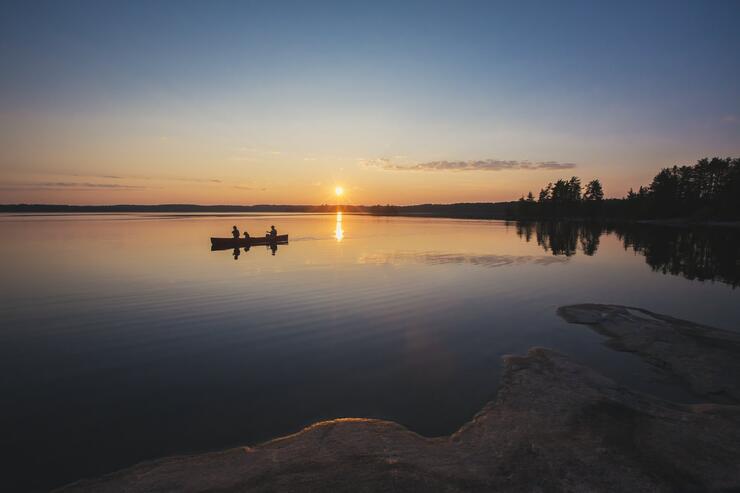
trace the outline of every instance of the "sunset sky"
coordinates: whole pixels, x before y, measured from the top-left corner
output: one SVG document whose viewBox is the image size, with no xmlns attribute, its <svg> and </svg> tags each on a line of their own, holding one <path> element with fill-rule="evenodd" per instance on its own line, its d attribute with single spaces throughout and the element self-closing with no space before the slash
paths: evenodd
<svg viewBox="0 0 740 493">
<path fill-rule="evenodd" d="M 222 2 L 85 2 L 69 1 L 3 3 L 0 15 L 0 203 L 142 204 L 163 203 L 240 204 L 274 203 L 313 204 L 333 202 L 335 186 L 344 186 L 346 203 L 358 204 L 512 200 L 559 177 L 601 178 L 608 196 L 623 196 L 629 188 L 648 183 L 659 167 L 692 163 L 704 156 L 740 156 L 740 1 L 653 2 L 399 2 Z"/>
</svg>

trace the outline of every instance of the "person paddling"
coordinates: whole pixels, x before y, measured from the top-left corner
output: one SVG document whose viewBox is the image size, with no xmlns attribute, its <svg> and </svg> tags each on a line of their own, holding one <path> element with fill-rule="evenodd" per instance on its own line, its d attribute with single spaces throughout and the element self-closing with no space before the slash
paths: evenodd
<svg viewBox="0 0 740 493">
<path fill-rule="evenodd" d="M 268 233 L 269 237 L 273 240 L 275 240 L 277 237 L 277 231 L 274 225 L 272 225 L 270 230 Z"/>
<path fill-rule="evenodd" d="M 239 239 L 240 235 L 240 233 L 237 227 L 234 224 L 232 231 L 232 235 L 234 239 Z"/>
</svg>

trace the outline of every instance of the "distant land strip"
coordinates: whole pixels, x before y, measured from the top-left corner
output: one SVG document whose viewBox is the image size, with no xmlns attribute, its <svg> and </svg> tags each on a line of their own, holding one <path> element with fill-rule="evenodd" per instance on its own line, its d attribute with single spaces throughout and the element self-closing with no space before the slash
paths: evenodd
<svg viewBox="0 0 740 493">
<path fill-rule="evenodd" d="M 487 219 L 501 219 L 509 217 L 515 212 L 516 202 L 499 202 L 493 203 L 418 204 L 406 206 L 384 205 L 367 206 L 361 205 L 281 205 L 264 204 L 260 205 L 206 205 L 184 204 L 134 205 L 70 205 L 48 204 L 0 204 L 0 213 L 234 213 L 245 212 L 278 213 L 334 213 L 340 211 L 350 213 L 363 213 L 381 215 L 394 215 L 425 216 Z"/>
</svg>

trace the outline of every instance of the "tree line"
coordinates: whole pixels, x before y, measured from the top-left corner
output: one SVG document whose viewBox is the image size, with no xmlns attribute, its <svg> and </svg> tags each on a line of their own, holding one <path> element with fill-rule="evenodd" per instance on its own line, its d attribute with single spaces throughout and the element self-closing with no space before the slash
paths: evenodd
<svg viewBox="0 0 740 493">
<path fill-rule="evenodd" d="M 740 219 L 740 158 L 716 158 L 703 158 L 693 165 L 676 166 L 662 169 L 653 179 L 649 186 L 640 186 L 638 191 L 630 190 L 626 197 L 619 199 L 604 199 L 604 191 L 600 181 L 596 178 L 583 186 L 581 180 L 575 176 L 568 179 L 561 179 L 542 188 L 536 199 L 532 192 L 520 198 L 514 214 L 521 217 L 598 217 L 644 219 L 682 218 L 707 219 Z"/>
</svg>

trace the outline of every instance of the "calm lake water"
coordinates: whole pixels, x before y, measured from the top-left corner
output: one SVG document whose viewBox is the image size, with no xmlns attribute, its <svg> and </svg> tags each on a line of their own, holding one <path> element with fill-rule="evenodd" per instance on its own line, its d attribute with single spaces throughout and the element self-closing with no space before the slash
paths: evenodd
<svg viewBox="0 0 740 493">
<path fill-rule="evenodd" d="M 92 215 L 0 216 L 0 393 L 0 434 L 3 442 L 5 491 L 41 490 L 166 455 L 192 453 L 254 443 L 295 431 L 314 421 L 346 415 L 395 420 L 424 436 L 450 434 L 495 396 L 501 371 L 501 356 L 537 346 L 553 347 L 633 388 L 689 403 L 696 399 L 673 382 L 663 380 L 632 354 L 614 352 L 603 345 L 604 338 L 583 326 L 566 324 L 555 315 L 558 305 L 588 302 L 627 304 L 730 330 L 740 327 L 740 231 L 734 230 L 697 231 L 654 227 L 608 228 L 570 224 L 507 224 L 503 222 L 340 215 Z M 210 251 L 209 236 L 228 236 L 233 224 L 257 236 L 274 224 L 291 239 L 274 252 L 264 246 L 245 251 Z"/>
</svg>

